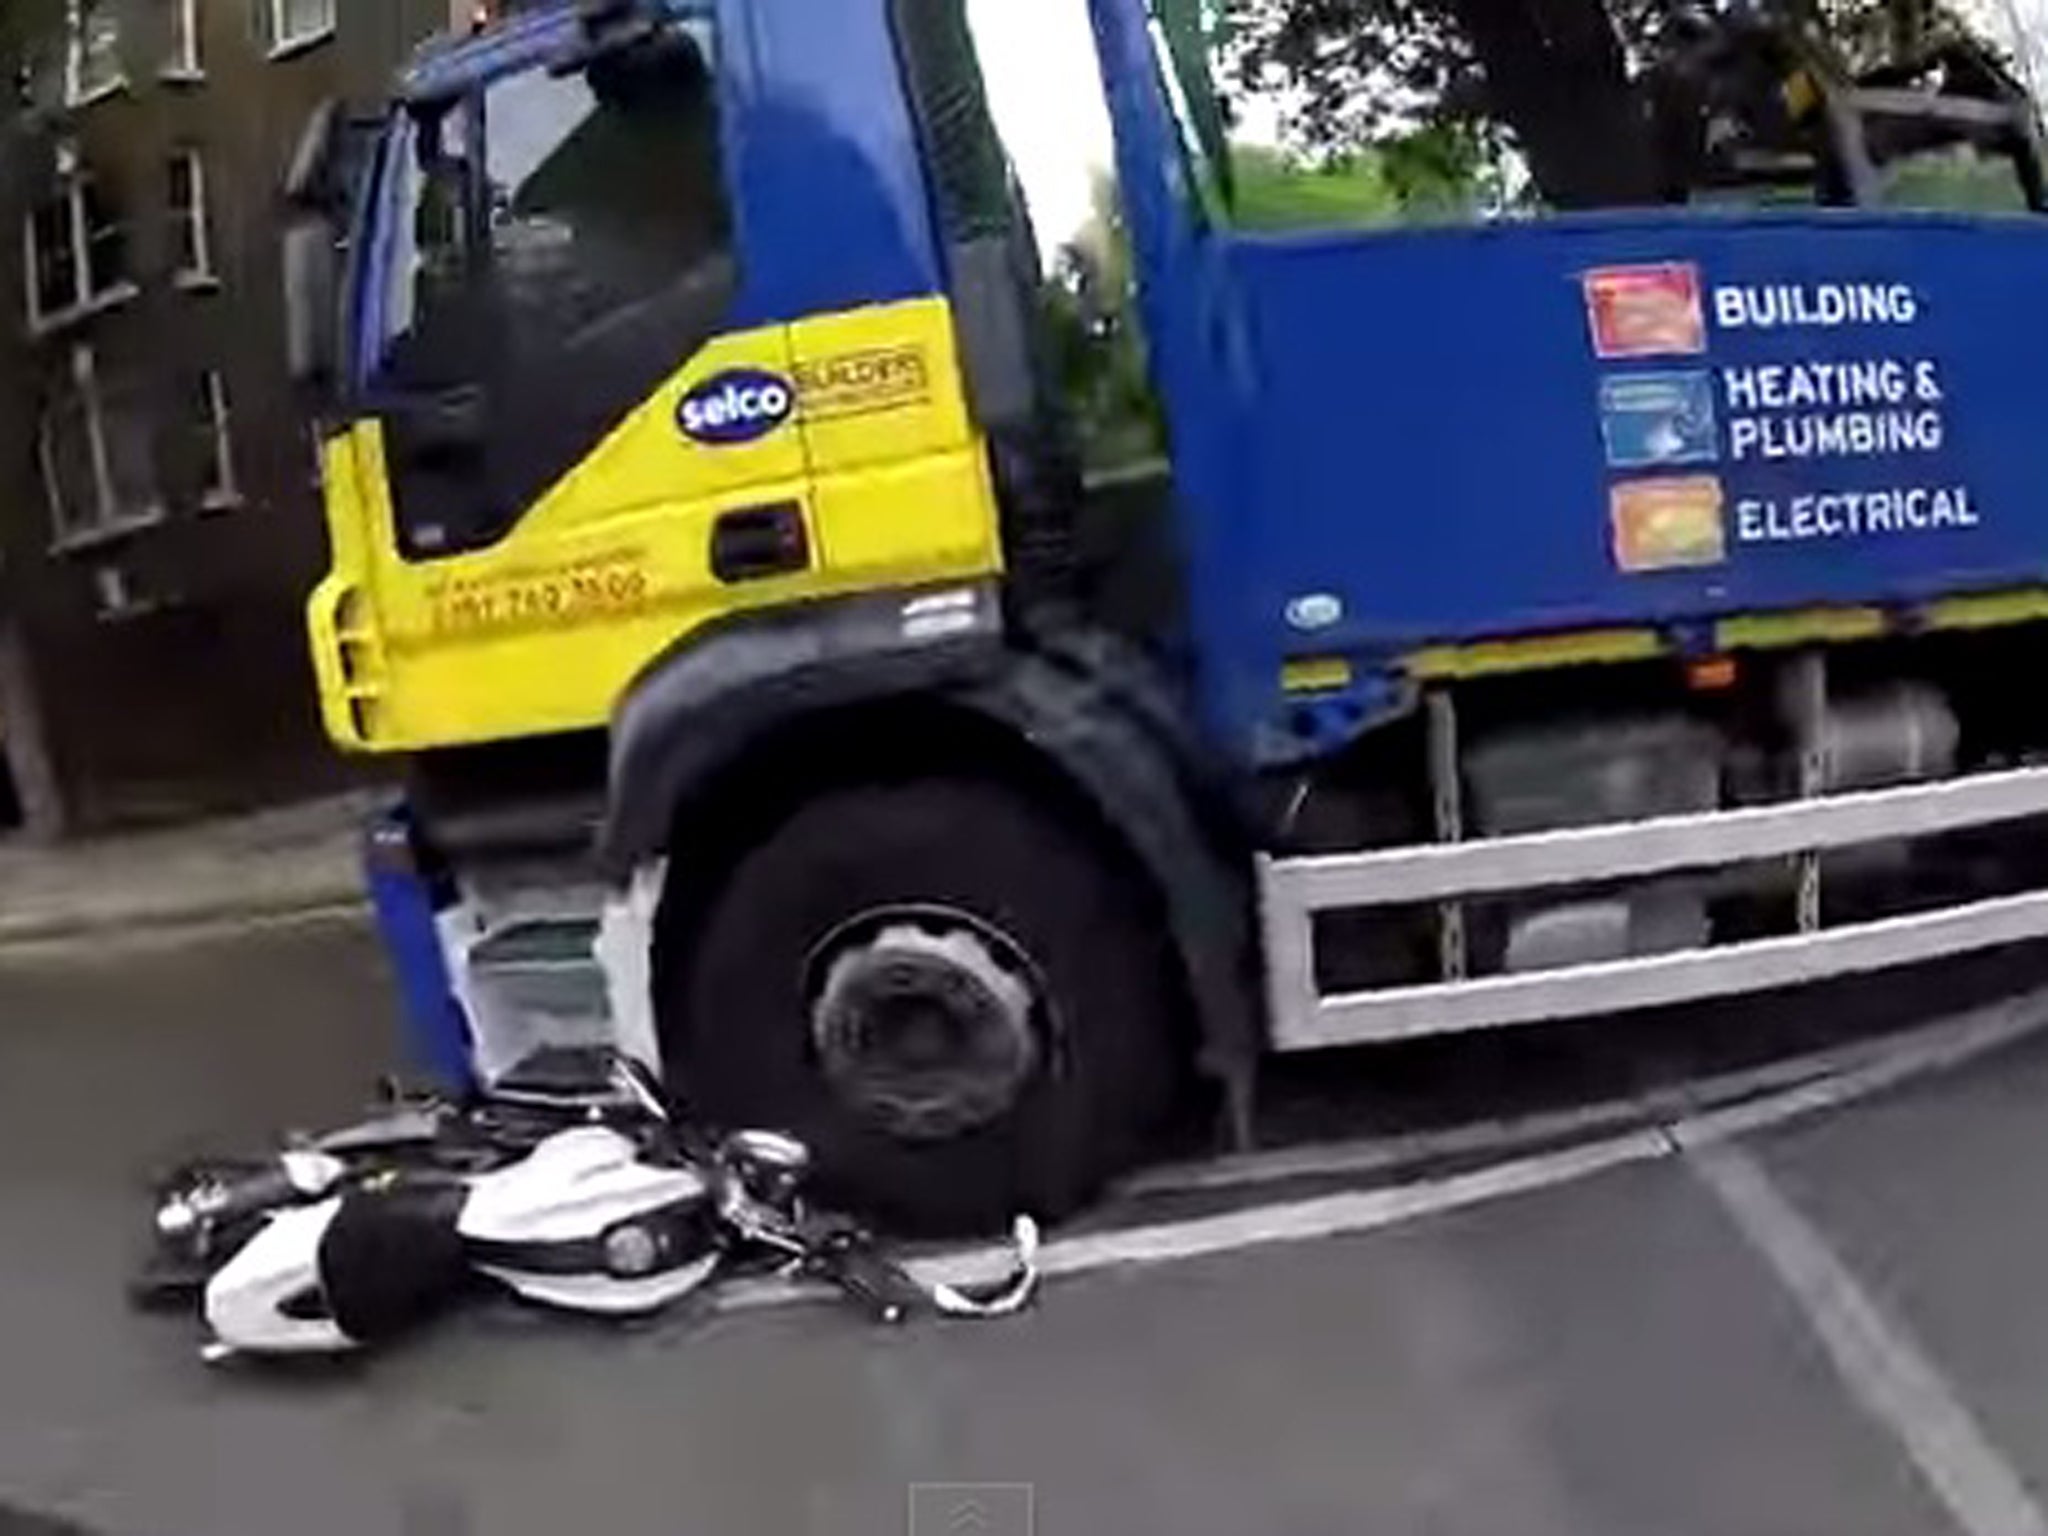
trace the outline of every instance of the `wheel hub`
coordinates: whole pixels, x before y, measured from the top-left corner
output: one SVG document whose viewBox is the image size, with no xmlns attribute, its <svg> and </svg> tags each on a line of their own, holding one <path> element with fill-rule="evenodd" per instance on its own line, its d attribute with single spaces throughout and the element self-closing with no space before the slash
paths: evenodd
<svg viewBox="0 0 2048 1536">
<path fill-rule="evenodd" d="M 823 946 L 813 967 L 812 1035 L 821 1066 L 836 1093 L 869 1119 L 903 1139 L 933 1140 L 956 1136 L 998 1119 L 1012 1107 L 1040 1062 L 1039 1001 L 1030 964 L 1014 941 L 971 915 L 941 909 L 907 909 L 869 915 L 845 926 Z"/>
</svg>

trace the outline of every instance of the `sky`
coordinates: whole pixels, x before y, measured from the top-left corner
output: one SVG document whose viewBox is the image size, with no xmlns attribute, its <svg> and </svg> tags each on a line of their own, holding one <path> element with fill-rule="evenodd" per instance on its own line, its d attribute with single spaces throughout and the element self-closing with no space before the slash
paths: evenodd
<svg viewBox="0 0 2048 1536">
<path fill-rule="evenodd" d="M 1114 147 L 1085 0 L 969 0 L 968 10 L 993 113 L 1029 199 L 1040 240 L 1049 252 L 1064 243 L 1088 221 L 1092 211 L 1093 174 L 1110 167 Z"/>
<path fill-rule="evenodd" d="M 1969 21 L 1983 29 L 2012 54 L 2017 72 L 2038 105 L 2048 106 L 2043 88 L 2048 88 L 2048 0 L 1953 0 L 1957 10 Z"/>
<path fill-rule="evenodd" d="M 966 0 L 993 114 L 1027 193 L 1040 242 L 1049 255 L 1086 224 L 1092 213 L 1095 174 L 1113 167 L 1113 141 L 1086 0 Z M 1279 101 L 1238 92 L 1233 101 L 1239 119 L 1232 137 L 1241 142 L 1272 144 L 1279 141 Z M 2013 0 L 2017 3 L 2048 5 L 2048 0 Z"/>
</svg>

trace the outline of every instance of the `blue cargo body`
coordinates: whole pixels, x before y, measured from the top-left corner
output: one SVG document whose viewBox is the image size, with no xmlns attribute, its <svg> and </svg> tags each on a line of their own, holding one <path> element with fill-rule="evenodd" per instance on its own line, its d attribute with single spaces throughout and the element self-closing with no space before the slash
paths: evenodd
<svg viewBox="0 0 2048 1536">
<path fill-rule="evenodd" d="M 1203 702 L 1221 746 L 1240 761 L 1303 757 L 1336 746 L 1392 696 L 1384 685 L 1402 654 L 1424 645 L 1654 623 L 1687 644 L 1723 615 L 1837 604 L 1892 605 L 2035 582 L 2048 573 L 2048 318 L 2036 300 L 2048 268 L 2048 229 L 2037 218 L 1822 211 L 1592 215 L 1426 230 L 1262 237 L 1220 229 L 1198 192 L 1201 166 L 1173 114 L 1137 7 L 1093 0 L 1148 328 L 1169 417 Z M 1348 704 L 1322 717 L 1282 694 L 1282 664 L 1297 657 L 1353 659 L 1360 679 Z"/>
<path fill-rule="evenodd" d="M 1220 539 L 1214 555 L 1270 583 L 1269 617 L 1279 617 L 1290 594 L 1327 587 L 1346 599 L 1345 640 L 1367 644 L 1806 603 L 1907 597 L 2039 575 L 2048 556 L 2048 313 L 2037 301 L 2048 266 L 2048 230 L 1848 216 L 1823 220 L 1606 224 L 1234 245 L 1227 260 L 1251 326 L 1255 369 L 1242 446 L 1258 460 L 1243 540 Z M 1726 559 L 1670 571 L 1623 571 L 1611 546 L 1613 489 L 1661 473 L 1709 476 L 1726 488 Z M 1587 275 L 1657 263 L 1699 273 L 1703 314 L 1699 350 L 1600 359 L 1593 346 Z M 1695 377 L 1717 415 L 1704 451 L 1661 464 L 1605 440 L 1604 384 Z M 1874 528 L 1851 506 L 1791 530 L 1790 502 L 1804 493 L 1954 488 L 1970 499 L 1939 527 L 1879 516 Z M 1806 315 L 1808 324 L 1723 326 L 1720 311 L 1744 321 Z M 1831 417 L 1869 422 L 1862 448 Z"/>
<path fill-rule="evenodd" d="M 1243 741 L 1288 654 L 1387 654 L 1426 643 L 1594 626 L 1680 621 L 1814 604 L 1885 604 L 2036 581 L 2048 572 L 2048 316 L 2033 299 L 2048 265 L 2048 232 L 2032 221 L 1850 215 L 1592 220 L 1367 236 L 1218 240 L 1216 282 L 1232 320 L 1214 332 L 1233 356 L 1223 424 L 1240 464 L 1187 531 L 1206 653 L 1245 671 L 1224 685 L 1224 721 Z"/>
</svg>

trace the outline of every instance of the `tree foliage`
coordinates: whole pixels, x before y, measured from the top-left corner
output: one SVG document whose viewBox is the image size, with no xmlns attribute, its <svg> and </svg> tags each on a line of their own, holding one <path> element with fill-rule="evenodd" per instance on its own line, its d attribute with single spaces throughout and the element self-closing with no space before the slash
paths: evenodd
<svg viewBox="0 0 2048 1536">
<path fill-rule="evenodd" d="M 1646 79 L 1711 8 L 1697 0 L 1222 0 L 1221 16 L 1237 87 L 1285 94 L 1292 144 L 1314 155 L 1328 155 L 1436 129 L 1513 144 L 1543 202 L 1563 209 L 1656 201 L 1660 188 L 1653 136 L 1646 128 Z M 1768 0 L 1755 14 L 1778 17 L 1855 70 L 1912 56 L 1936 25 L 1956 25 L 1928 0 Z"/>
<path fill-rule="evenodd" d="M 1089 470 L 1113 469 L 1163 453 L 1163 432 L 1132 305 L 1134 279 L 1129 237 L 1113 181 L 1105 171 L 1093 183 L 1091 216 L 1059 250 L 1042 297 L 1052 368 L 1075 429 L 1082 463 Z"/>
<path fill-rule="evenodd" d="M 1381 226 L 1421 219 L 1450 220 L 1478 217 L 1503 201 L 1486 150 L 1474 134 L 1456 125 L 1427 128 L 1307 162 L 1274 146 L 1241 145 L 1235 149 L 1236 191 L 1234 218 L 1243 227 L 1270 230 Z"/>
</svg>

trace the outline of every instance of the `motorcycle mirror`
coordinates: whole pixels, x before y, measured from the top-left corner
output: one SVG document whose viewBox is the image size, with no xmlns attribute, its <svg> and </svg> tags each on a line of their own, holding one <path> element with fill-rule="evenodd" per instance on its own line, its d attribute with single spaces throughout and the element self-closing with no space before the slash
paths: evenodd
<svg viewBox="0 0 2048 1536">
<path fill-rule="evenodd" d="M 793 1217 L 813 1161 L 809 1147 L 799 1139 L 782 1132 L 755 1129 L 732 1133 L 720 1146 L 719 1157 L 744 1195 L 786 1219 Z"/>
<path fill-rule="evenodd" d="M 809 1171 L 812 1160 L 811 1150 L 804 1142 L 784 1132 L 756 1129 L 735 1132 L 724 1141 L 722 1151 L 724 1159 L 739 1167 L 775 1173 L 791 1178 L 800 1178 Z"/>
</svg>

